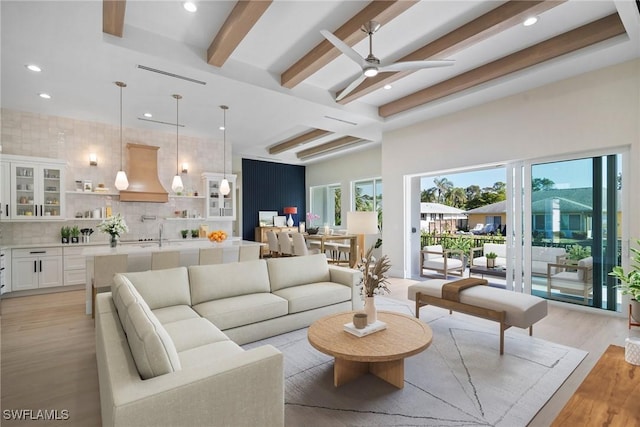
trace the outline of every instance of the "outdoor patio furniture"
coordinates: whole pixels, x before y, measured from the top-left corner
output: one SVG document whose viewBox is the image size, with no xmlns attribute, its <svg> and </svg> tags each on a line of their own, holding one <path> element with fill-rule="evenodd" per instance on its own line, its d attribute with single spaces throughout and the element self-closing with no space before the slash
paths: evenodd
<svg viewBox="0 0 640 427">
<path fill-rule="evenodd" d="M 445 278 L 450 275 L 456 275 L 462 277 L 466 266 L 464 261 L 464 255 L 463 251 L 454 249 L 443 250 L 442 245 L 432 245 L 430 246 L 425 246 L 420 252 L 420 275 L 424 277 L 429 277 L 424 272 L 424 270 L 433 270 L 445 276 Z M 456 255 L 460 258 L 453 258 L 452 255 Z"/>
<path fill-rule="evenodd" d="M 593 268 L 593 257 L 587 257 L 578 261 L 578 264 L 567 264 L 551 263 L 547 264 L 547 297 L 551 299 L 551 295 L 552 290 L 556 290 L 563 294 L 575 295 L 583 298 L 582 303 L 587 304 L 593 288 L 592 272 Z"/>
</svg>

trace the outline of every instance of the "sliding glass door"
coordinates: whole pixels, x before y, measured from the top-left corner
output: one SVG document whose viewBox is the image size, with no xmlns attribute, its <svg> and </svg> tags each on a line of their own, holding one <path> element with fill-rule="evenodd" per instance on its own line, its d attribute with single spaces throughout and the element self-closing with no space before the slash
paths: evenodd
<svg viewBox="0 0 640 427">
<path fill-rule="evenodd" d="M 524 240 L 526 248 L 523 252 L 524 272 L 529 275 L 525 283 L 530 284 L 530 293 L 546 298 L 610 310 L 619 310 L 620 297 L 615 287 L 615 280 L 608 275 L 614 265 L 621 265 L 621 230 L 622 212 L 620 200 L 621 186 L 621 154 L 530 164 L 530 187 L 523 192 L 527 201 L 523 217 L 531 221 L 525 228 Z"/>
</svg>

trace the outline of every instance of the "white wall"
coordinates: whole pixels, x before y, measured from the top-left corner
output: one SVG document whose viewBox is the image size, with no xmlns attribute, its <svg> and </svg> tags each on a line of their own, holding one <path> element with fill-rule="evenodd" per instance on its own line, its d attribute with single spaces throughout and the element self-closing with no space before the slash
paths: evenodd
<svg viewBox="0 0 640 427">
<path fill-rule="evenodd" d="M 410 276 L 410 271 L 404 271 L 405 256 L 412 256 L 407 244 L 412 218 L 404 215 L 406 176 L 508 161 L 541 158 L 556 155 L 619 147 L 630 147 L 628 189 L 637 189 L 640 177 L 640 60 L 634 60 L 528 91 L 483 105 L 384 134 L 381 153 L 384 190 L 384 250 L 389 256 L 393 265 L 392 276 Z M 640 236 L 640 201 L 637 196 L 637 190 L 632 190 L 626 218 L 634 218 L 630 223 L 630 236 L 634 240 Z M 415 184 L 408 180 L 410 188 L 415 188 Z"/>
</svg>

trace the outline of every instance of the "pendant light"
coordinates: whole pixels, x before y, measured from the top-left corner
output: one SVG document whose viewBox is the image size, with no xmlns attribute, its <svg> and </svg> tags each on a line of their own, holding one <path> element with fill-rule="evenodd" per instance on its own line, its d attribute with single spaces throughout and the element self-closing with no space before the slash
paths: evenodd
<svg viewBox="0 0 640 427">
<path fill-rule="evenodd" d="M 183 191 L 184 187 L 180 176 L 179 165 L 179 113 L 179 100 L 183 97 L 177 93 L 172 96 L 176 99 L 176 174 L 173 179 L 172 185 L 171 187 L 174 192 L 179 193 Z"/>
<path fill-rule="evenodd" d="M 220 107 L 223 111 L 223 179 L 220 184 L 220 192 L 224 197 L 230 193 L 230 187 L 229 182 L 226 178 L 226 112 L 229 107 L 225 105 L 221 105 Z"/>
<path fill-rule="evenodd" d="M 123 168 L 123 158 L 122 149 L 123 145 L 122 136 L 122 88 L 127 86 L 122 82 L 118 81 L 114 83 L 120 88 L 120 155 L 121 159 L 120 165 L 120 169 L 117 173 L 115 181 L 115 188 L 121 191 L 128 189 L 129 183 L 126 174 Z"/>
</svg>

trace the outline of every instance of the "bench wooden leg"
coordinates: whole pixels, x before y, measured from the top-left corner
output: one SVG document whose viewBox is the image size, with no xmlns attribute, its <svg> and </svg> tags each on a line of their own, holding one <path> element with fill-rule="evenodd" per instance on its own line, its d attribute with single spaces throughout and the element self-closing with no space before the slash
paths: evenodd
<svg viewBox="0 0 640 427">
<path fill-rule="evenodd" d="M 504 337 L 505 327 L 504 322 L 500 322 L 500 355 L 503 355 L 504 353 Z"/>
<path fill-rule="evenodd" d="M 532 336 L 533 332 L 533 326 L 532 324 L 529 328 L 529 336 Z"/>
</svg>

